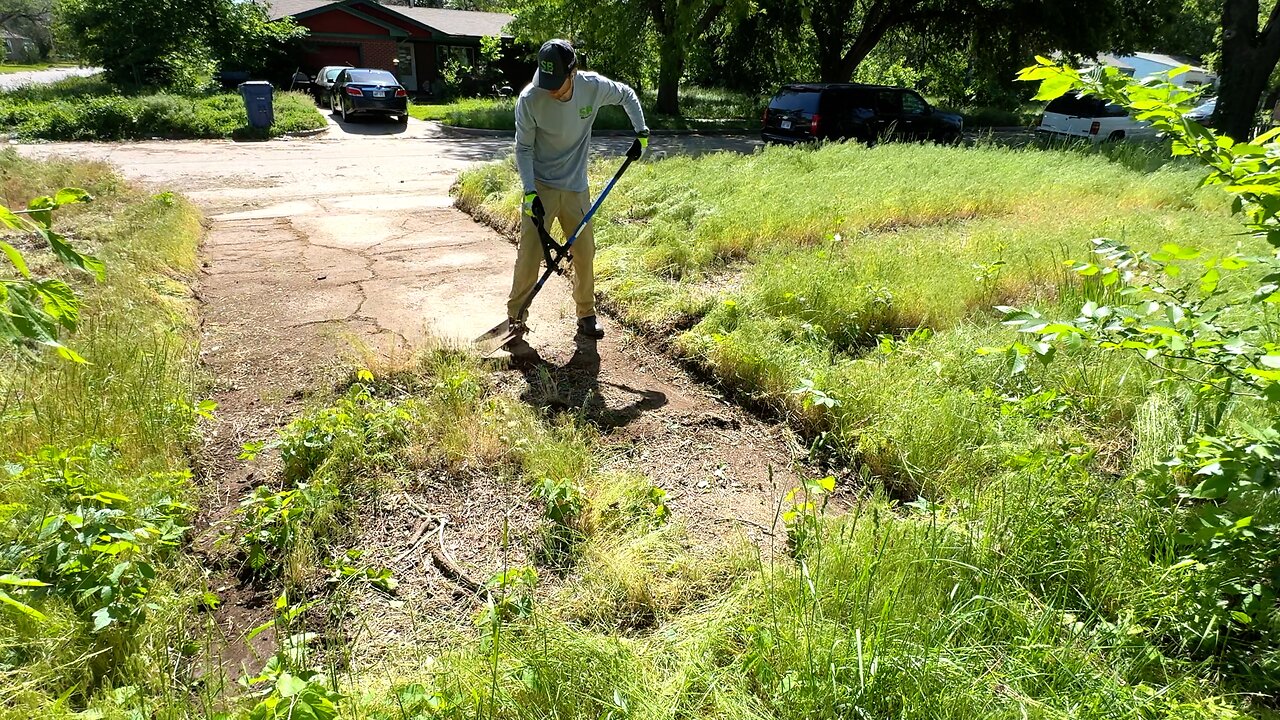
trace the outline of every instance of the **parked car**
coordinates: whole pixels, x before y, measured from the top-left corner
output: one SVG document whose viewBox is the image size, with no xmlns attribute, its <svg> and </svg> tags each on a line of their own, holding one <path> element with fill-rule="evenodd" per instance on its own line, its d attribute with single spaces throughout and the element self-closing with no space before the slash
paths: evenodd
<svg viewBox="0 0 1280 720">
<path fill-rule="evenodd" d="M 869 143 L 887 139 L 930 140 L 946 143 L 958 142 L 962 136 L 963 122 L 961 116 L 936 110 L 914 91 L 898 87 L 845 83 L 800 83 L 783 85 L 770 101 L 762 119 L 762 140 L 767 143 L 788 144 L 818 140 L 854 140 Z"/>
<path fill-rule="evenodd" d="M 319 69 L 311 82 L 312 86 L 312 92 L 318 105 L 328 103 L 334 82 L 341 71 L 350 66 L 326 66 Z"/>
<path fill-rule="evenodd" d="M 1205 127 L 1213 127 L 1212 120 L 1216 107 L 1216 98 L 1209 98 L 1209 99 L 1193 109 L 1184 114 L 1185 117 L 1192 120 Z"/>
<path fill-rule="evenodd" d="M 1037 134 L 1043 137 L 1077 138 L 1088 139 L 1093 142 L 1156 138 L 1157 132 L 1149 122 L 1136 120 L 1123 107 L 1093 96 L 1069 93 L 1052 100 L 1046 107 L 1036 128 Z"/>
<path fill-rule="evenodd" d="M 407 123 L 408 93 L 391 72 L 385 70 L 365 68 L 344 68 L 335 79 L 330 95 L 330 109 L 335 114 L 339 114 L 344 122 L 355 115 L 378 115 L 392 117 L 402 124 Z"/>
</svg>

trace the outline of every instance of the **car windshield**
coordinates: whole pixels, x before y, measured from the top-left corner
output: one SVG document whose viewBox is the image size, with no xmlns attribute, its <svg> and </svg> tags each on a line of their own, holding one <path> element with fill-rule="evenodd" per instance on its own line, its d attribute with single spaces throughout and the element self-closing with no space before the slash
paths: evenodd
<svg viewBox="0 0 1280 720">
<path fill-rule="evenodd" d="M 354 70 L 349 73 L 348 82 L 357 83 L 386 84 L 397 84 L 397 80 L 390 72 L 382 70 Z"/>
<path fill-rule="evenodd" d="M 820 93 L 815 90 L 805 90 L 784 88 L 770 101 L 770 109 L 790 111 L 817 112 Z"/>
<path fill-rule="evenodd" d="M 323 74 L 323 78 L 327 81 L 333 81 L 342 70 L 342 68 L 333 68 L 328 70 Z"/>
</svg>

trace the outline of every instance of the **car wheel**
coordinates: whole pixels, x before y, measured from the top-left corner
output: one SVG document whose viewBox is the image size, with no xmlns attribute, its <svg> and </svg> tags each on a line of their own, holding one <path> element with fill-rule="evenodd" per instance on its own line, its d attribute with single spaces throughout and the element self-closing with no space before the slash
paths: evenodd
<svg viewBox="0 0 1280 720">
<path fill-rule="evenodd" d="M 345 102 L 340 102 L 340 110 L 341 122 L 345 123 L 349 122 L 349 118 L 348 113 Z"/>
<path fill-rule="evenodd" d="M 1108 136 L 1107 141 L 1110 142 L 1118 142 L 1124 140 L 1126 134 L 1122 131 L 1114 131 Z"/>
</svg>

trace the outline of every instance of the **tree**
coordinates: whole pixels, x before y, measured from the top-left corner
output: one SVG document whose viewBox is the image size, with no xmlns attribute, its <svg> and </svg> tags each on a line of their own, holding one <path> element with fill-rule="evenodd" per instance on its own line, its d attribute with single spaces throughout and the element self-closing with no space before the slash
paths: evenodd
<svg viewBox="0 0 1280 720">
<path fill-rule="evenodd" d="M 47 59 L 52 49 L 52 35 L 51 31 L 53 0 L 0 0 L 0 26 L 34 42 L 40 59 Z"/>
<path fill-rule="evenodd" d="M 1165 27 L 1185 0 L 1091 0 L 1069 3 L 1044 2 L 1040 0 L 807 0 L 806 11 L 816 39 L 819 73 L 822 81 L 848 81 L 865 58 L 892 32 L 900 30 L 926 35 L 965 33 L 966 38 L 979 39 L 985 47 L 1001 44 L 1023 53 L 1060 51 L 1074 55 L 1091 56 L 1105 50 L 1126 50 L 1155 40 L 1155 28 Z"/>
<path fill-rule="evenodd" d="M 711 27 L 714 22 L 728 12 L 745 15 L 751 9 L 749 0 L 576 0 L 525 0 L 514 4 L 516 34 L 519 40 L 537 43 L 552 37 L 566 37 L 585 50 L 595 66 L 616 66 L 618 78 L 634 80 L 649 58 L 651 45 L 656 46 L 658 99 L 656 108 L 659 113 L 679 115 L 679 86 L 683 77 L 690 50 Z M 619 52 L 620 47 L 631 52 Z"/>
<path fill-rule="evenodd" d="M 1246 139 L 1252 128 L 1260 99 L 1280 58 L 1280 4 L 1274 4 L 1265 15 L 1265 21 L 1260 28 L 1259 23 L 1263 16 L 1258 0 L 1223 0 L 1221 20 L 1221 39 L 1219 69 L 1219 90 L 1214 119 L 1216 127 L 1224 134 L 1236 139 Z"/>
<path fill-rule="evenodd" d="M 54 12 L 58 34 L 86 61 L 103 66 L 112 82 L 141 86 L 149 84 L 189 86 L 206 82 L 219 62 L 244 67 L 262 63 L 279 52 L 283 44 L 300 38 L 306 32 L 290 20 L 269 21 L 263 5 L 239 0 L 59 0 Z"/>
</svg>

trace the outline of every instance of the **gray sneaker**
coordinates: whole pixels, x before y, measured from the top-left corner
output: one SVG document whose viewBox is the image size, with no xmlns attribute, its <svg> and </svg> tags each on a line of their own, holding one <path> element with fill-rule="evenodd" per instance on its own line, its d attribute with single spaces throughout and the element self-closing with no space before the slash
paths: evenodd
<svg viewBox="0 0 1280 720">
<path fill-rule="evenodd" d="M 578 319 L 577 325 L 578 333 L 586 337 L 597 339 L 602 339 L 605 335 L 604 329 L 598 321 L 595 315 Z"/>
</svg>

